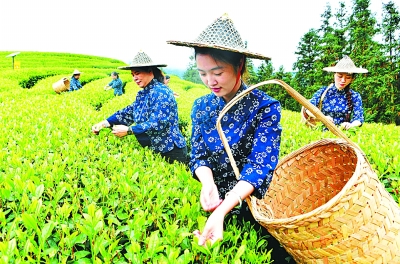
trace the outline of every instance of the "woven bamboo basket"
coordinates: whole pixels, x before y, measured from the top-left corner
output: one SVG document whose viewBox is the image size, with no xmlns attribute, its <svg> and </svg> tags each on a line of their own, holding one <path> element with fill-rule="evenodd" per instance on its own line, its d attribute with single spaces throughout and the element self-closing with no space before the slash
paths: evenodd
<svg viewBox="0 0 400 264">
<path fill-rule="evenodd" d="M 52 84 L 52 86 L 55 92 L 59 94 L 60 93 L 69 90 L 70 82 L 66 77 L 63 77 L 63 78 L 56 82 Z"/>
<path fill-rule="evenodd" d="M 217 122 L 217 128 L 236 175 L 239 176 L 239 172 L 234 160 L 227 140 L 221 129 L 220 120 L 230 107 L 252 90 L 262 85 L 271 84 L 279 84 L 293 97 L 324 123 L 333 134 L 337 135 L 341 139 L 324 139 L 307 145 L 291 153 L 279 161 L 274 173 L 274 177 L 266 194 L 262 200 L 251 196 L 247 198 L 248 205 L 255 219 L 273 235 L 293 257 L 296 263 L 400 263 L 400 208 L 380 182 L 361 149 L 330 121 L 314 106 L 287 84 L 279 80 L 269 80 L 251 87 L 232 99 L 221 112 Z"/>
</svg>

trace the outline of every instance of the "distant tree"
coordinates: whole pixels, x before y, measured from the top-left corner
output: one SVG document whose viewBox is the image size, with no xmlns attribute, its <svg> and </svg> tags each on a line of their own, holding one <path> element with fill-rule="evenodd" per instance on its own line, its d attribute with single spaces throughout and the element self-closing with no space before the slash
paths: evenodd
<svg viewBox="0 0 400 264">
<path fill-rule="evenodd" d="M 333 22 L 334 34 L 338 42 L 337 43 L 340 53 L 336 60 L 340 60 L 343 56 L 344 55 L 348 55 L 350 52 L 349 48 L 348 39 L 346 35 L 348 28 L 349 18 L 347 14 L 346 7 L 344 2 L 339 2 L 340 7 L 336 10 L 335 17 L 336 18 L 334 24 Z"/>
<path fill-rule="evenodd" d="M 271 61 L 269 60 L 267 61 L 263 61 L 258 68 L 256 75 L 256 83 L 257 83 L 273 79 L 274 78 L 273 71 L 274 73 L 274 69 Z M 275 94 L 273 90 L 272 91 L 272 86 L 260 86 L 259 89 L 266 92 L 269 95 L 277 99 L 274 95 Z"/>
<path fill-rule="evenodd" d="M 273 73 L 274 69 L 270 60 L 266 60 L 268 61 L 262 61 L 256 72 L 256 75 L 254 79 L 254 83 L 257 83 L 268 80 L 273 79 Z M 271 95 L 270 91 L 267 89 L 271 87 L 266 87 L 263 86 L 259 87 L 259 89 L 264 91 L 268 94 Z"/>
<path fill-rule="evenodd" d="M 349 40 L 351 55 L 358 63 L 364 66 L 370 65 L 374 66 L 376 62 L 371 61 L 371 57 L 378 55 L 380 59 L 383 54 L 381 53 L 380 46 L 378 42 L 374 40 L 375 35 L 379 32 L 377 25 L 376 20 L 369 9 L 370 5 L 370 0 L 353 0 L 353 11 L 349 21 Z"/>
<path fill-rule="evenodd" d="M 399 58 L 400 52 L 400 15 L 394 3 L 391 1 L 386 4 L 383 3 L 382 27 L 383 39 L 384 43 L 385 51 L 389 57 L 388 59 L 392 64 L 392 68 L 396 68 L 395 61 Z"/>
<path fill-rule="evenodd" d="M 289 72 L 285 72 L 283 66 L 280 66 L 278 72 L 274 72 L 274 68 L 271 61 L 263 61 L 258 68 L 257 75 L 257 83 L 273 79 L 277 79 L 282 80 L 290 85 L 292 82 L 293 74 Z M 296 111 L 299 109 L 298 104 L 280 85 L 269 85 L 267 86 L 263 86 L 259 88 L 264 91 L 269 95 L 280 101 L 282 107 L 288 110 L 292 110 Z"/>
<path fill-rule="evenodd" d="M 332 80 L 328 80 L 329 76 L 323 72 L 322 68 L 327 66 L 331 64 L 336 61 L 338 49 L 336 44 L 337 42 L 336 36 L 334 34 L 334 30 L 331 25 L 330 21 L 332 17 L 331 7 L 328 3 L 324 12 L 321 16 L 322 20 L 322 24 L 318 31 L 319 35 L 321 36 L 319 45 L 316 46 L 320 55 L 319 59 L 314 62 L 314 66 L 315 72 L 314 76 L 315 80 L 315 84 L 322 85 Z"/>
<path fill-rule="evenodd" d="M 273 78 L 273 75 L 274 69 L 271 61 L 263 61 L 258 68 L 258 70 L 256 74 L 256 82 L 258 83 L 263 81 L 268 80 Z"/>
<path fill-rule="evenodd" d="M 186 70 L 183 75 L 183 79 L 194 83 L 202 84 L 202 82 L 196 67 L 196 63 L 194 57 L 195 56 L 191 56 L 189 57 L 190 61 Z"/>
<path fill-rule="evenodd" d="M 280 101 L 282 107 L 288 110 L 297 111 L 301 110 L 300 109 L 300 104 L 284 89 L 280 86 L 278 85 L 274 85 L 274 87 L 270 88 L 270 94 L 275 98 Z M 293 74 L 289 72 L 285 72 L 283 66 L 280 66 L 277 72 L 274 72 L 273 77 L 274 79 L 278 79 L 283 81 L 290 85 L 291 85 L 293 77 Z"/>
<path fill-rule="evenodd" d="M 321 42 L 318 34 L 318 30 L 314 29 L 310 29 L 302 38 L 295 53 L 297 56 L 297 60 L 293 66 L 293 70 L 296 71 L 295 80 L 297 85 L 297 89 L 300 93 L 306 97 L 310 97 L 313 93 L 315 89 L 313 86 L 315 85 L 315 74 L 316 70 L 315 65 L 315 61 L 320 59 L 320 49 L 318 46 Z"/>
<path fill-rule="evenodd" d="M 335 65 L 339 59 L 343 57 L 347 43 L 345 36 L 345 34 L 347 27 L 345 21 L 346 17 L 345 4 L 340 2 L 340 7 L 334 17 L 337 19 L 333 24 L 333 28 L 331 25 L 331 21 L 333 17 L 330 5 L 328 4 L 325 11 L 321 16 L 323 18 L 319 33 L 321 37 L 321 42 L 318 47 L 320 50 L 321 55 L 320 59 L 315 62 L 315 67 L 316 71 L 315 76 L 315 82 L 323 85 L 327 85 L 332 82 L 332 75 L 327 73 L 322 70 L 324 67 L 331 66 Z"/>
<path fill-rule="evenodd" d="M 370 5 L 370 0 L 353 0 L 353 8 L 349 23 L 349 41 L 351 53 L 350 56 L 356 65 L 364 67 L 369 70 L 369 74 L 360 74 L 356 79 L 352 85 L 353 89 L 357 90 L 362 95 L 365 117 L 367 121 L 384 122 L 388 122 L 390 114 L 386 110 L 387 88 L 383 77 L 387 75 L 387 71 L 384 54 L 381 49 L 381 45 L 374 38 L 379 31 L 376 20 L 369 9 Z"/>
<path fill-rule="evenodd" d="M 383 36 L 383 45 L 386 58 L 386 62 L 388 65 L 387 81 L 387 90 L 388 94 L 387 110 L 389 113 L 393 113 L 390 121 L 400 125 L 400 15 L 398 9 L 391 0 L 387 4 L 383 4 L 383 10 L 381 28 Z"/>
<path fill-rule="evenodd" d="M 256 76 L 256 72 L 254 68 L 254 65 L 252 59 L 247 59 L 246 62 L 246 67 L 247 71 L 245 72 L 243 76 L 243 80 L 246 84 L 251 85 L 256 83 L 257 81 Z"/>
</svg>

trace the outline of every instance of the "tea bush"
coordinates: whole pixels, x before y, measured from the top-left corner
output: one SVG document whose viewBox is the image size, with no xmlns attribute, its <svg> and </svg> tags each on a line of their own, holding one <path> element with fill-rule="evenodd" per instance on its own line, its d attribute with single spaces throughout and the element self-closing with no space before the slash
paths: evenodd
<svg viewBox="0 0 400 264">
<path fill-rule="evenodd" d="M 265 263 L 271 262 L 268 243 L 247 225 L 241 227 L 235 223 L 226 228 L 223 241 L 207 248 L 199 247 L 191 232 L 203 227 L 209 214 L 202 211 L 199 201 L 200 184 L 192 178 L 188 169 L 180 163 L 169 164 L 158 155 L 141 147 L 134 137 L 117 138 L 108 130 L 103 130 L 96 136 L 90 132 L 91 126 L 132 102 L 139 90 L 128 71 L 121 72 L 120 76 L 126 83 L 126 94 L 114 98 L 112 90 L 105 92 L 103 88 L 111 79 L 108 74 L 114 69 L 114 60 L 96 58 L 100 65 L 112 65 L 108 67 L 87 68 L 89 56 L 67 57 L 83 72 L 81 79 L 86 80 L 83 90 L 56 94 L 50 85 L 73 70 L 63 70 L 39 80 L 29 89 L 23 89 L 18 85 L 22 79 L 41 71 L 46 72 L 49 68 L 29 69 L 6 73 L 5 84 L 0 84 L 0 133 L 4 136 L 0 138 L 0 263 L 40 262 L 55 263 Z M 349 133 L 350 138 L 360 146 L 390 193 L 398 201 L 400 162 L 398 157 L 400 132 L 399 127 L 376 124 L 365 124 L 355 133 Z M 313 141 L 334 136 L 329 132 L 308 129 L 299 122 L 299 113 L 283 111 L 282 121 L 283 131 L 281 147 L 281 157 Z M 191 84 L 172 75 L 169 87 L 180 95 L 177 99 L 180 123 L 188 143 L 191 131 L 190 110 L 195 99 L 209 92 L 203 85 Z M 56 64 L 57 55 L 53 53 L 48 64 Z M 38 53 L 42 61 L 48 57 Z"/>
</svg>

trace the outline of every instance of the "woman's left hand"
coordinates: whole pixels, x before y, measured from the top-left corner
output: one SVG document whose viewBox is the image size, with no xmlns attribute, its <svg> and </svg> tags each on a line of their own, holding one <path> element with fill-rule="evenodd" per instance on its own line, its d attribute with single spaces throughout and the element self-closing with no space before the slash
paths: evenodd
<svg viewBox="0 0 400 264">
<path fill-rule="evenodd" d="M 114 125 L 112 131 L 112 132 L 115 136 L 120 137 L 120 138 L 126 136 L 127 134 L 127 130 L 128 132 L 129 127 L 124 125 Z"/>
<path fill-rule="evenodd" d="M 217 187 L 214 182 L 208 184 L 204 183 L 203 182 L 202 187 L 200 195 L 200 202 L 204 210 L 210 212 L 214 211 L 222 202 L 222 199 L 219 198 L 218 190 Z"/>
<path fill-rule="evenodd" d="M 198 244 L 202 246 L 209 240 L 212 244 L 223 239 L 223 223 L 225 215 L 219 212 L 215 211 L 209 217 L 207 221 L 204 229 L 203 232 L 198 231 L 200 230 L 196 230 L 192 233 L 198 238 Z"/>
<path fill-rule="evenodd" d="M 361 126 L 361 122 L 357 120 L 353 121 L 352 123 L 346 122 L 341 123 L 340 127 L 345 130 L 349 130 L 350 128 L 355 127 Z"/>
<path fill-rule="evenodd" d="M 93 133 L 97 135 L 102 128 L 110 127 L 110 125 L 107 120 L 103 120 L 105 121 L 102 121 L 94 125 L 93 125 L 91 129 Z"/>
</svg>

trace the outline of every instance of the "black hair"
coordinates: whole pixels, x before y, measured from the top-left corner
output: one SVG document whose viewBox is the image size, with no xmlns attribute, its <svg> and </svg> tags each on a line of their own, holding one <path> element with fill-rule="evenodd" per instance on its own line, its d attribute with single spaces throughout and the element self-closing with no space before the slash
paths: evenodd
<svg viewBox="0 0 400 264">
<path fill-rule="evenodd" d="M 152 67 L 152 71 L 154 75 L 154 78 L 158 80 L 159 82 L 164 83 L 164 76 L 159 68 L 155 67 Z"/>
<path fill-rule="evenodd" d="M 119 74 L 118 73 L 114 71 L 115 72 L 113 72 L 110 74 L 118 77 L 116 78 L 119 78 Z"/>
<path fill-rule="evenodd" d="M 216 49 L 212 48 L 194 47 L 195 55 L 195 59 L 197 55 L 197 54 L 210 55 L 214 60 L 223 62 L 232 65 L 236 74 L 237 74 L 241 66 L 242 66 L 241 73 L 240 71 L 241 76 L 245 73 L 246 69 L 246 57 L 245 55 L 240 53 L 223 50 Z"/>
<path fill-rule="evenodd" d="M 159 68 L 151 66 L 147 67 L 138 67 L 131 69 L 133 70 L 141 72 L 148 72 L 148 73 L 152 72 L 154 76 L 154 78 L 158 80 L 159 82 L 164 83 L 164 76 Z"/>
</svg>

